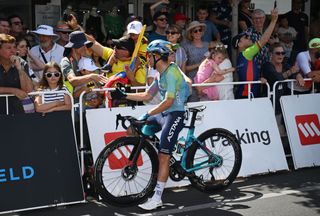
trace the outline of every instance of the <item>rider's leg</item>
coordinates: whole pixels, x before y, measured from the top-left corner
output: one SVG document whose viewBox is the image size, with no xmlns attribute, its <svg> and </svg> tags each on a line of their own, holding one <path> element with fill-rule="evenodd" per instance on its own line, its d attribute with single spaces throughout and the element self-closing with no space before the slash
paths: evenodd
<svg viewBox="0 0 320 216">
<path fill-rule="evenodd" d="M 155 192 L 152 198 L 154 200 L 158 202 L 161 201 L 162 194 L 166 183 L 168 179 L 169 173 L 169 167 L 170 155 L 161 153 L 160 152 L 158 156 L 159 160 L 159 169 L 157 181 L 157 184 L 155 188 Z"/>
</svg>

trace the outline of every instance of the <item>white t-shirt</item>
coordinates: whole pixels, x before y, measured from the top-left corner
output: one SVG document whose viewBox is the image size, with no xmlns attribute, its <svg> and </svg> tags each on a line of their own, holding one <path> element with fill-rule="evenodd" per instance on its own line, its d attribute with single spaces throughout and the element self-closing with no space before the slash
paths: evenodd
<svg viewBox="0 0 320 216">
<path fill-rule="evenodd" d="M 233 86 L 234 85 L 217 85 L 218 90 L 219 94 L 219 100 L 230 100 L 234 99 Z M 222 70 L 231 68 L 232 66 L 231 62 L 230 60 L 226 58 L 223 62 L 219 64 L 219 68 Z M 220 81 L 220 83 L 233 82 L 233 73 L 231 72 L 224 75 L 224 80 Z"/>
<path fill-rule="evenodd" d="M 300 74 L 302 74 L 304 78 L 305 78 L 309 77 L 306 75 L 311 72 L 311 58 L 309 52 L 310 51 L 305 51 L 299 53 L 296 58 L 296 63 L 300 70 Z M 293 86 L 295 91 L 303 92 L 308 90 L 310 89 L 301 86 L 297 84 L 297 81 Z M 288 86 L 291 90 L 291 83 L 288 83 Z"/>
<path fill-rule="evenodd" d="M 46 63 L 45 62 L 41 54 L 41 51 L 47 61 L 48 62 L 52 61 L 57 63 L 59 66 L 62 58 L 63 58 L 64 49 L 65 48 L 60 45 L 56 43 L 55 42 L 52 48 L 52 49 L 47 52 L 46 52 L 42 49 L 41 49 L 39 45 L 37 45 L 31 48 L 31 50 L 30 50 L 33 55 L 39 59 L 44 63 Z M 40 71 L 41 77 L 39 78 L 42 78 L 42 71 Z"/>
<path fill-rule="evenodd" d="M 160 103 L 161 101 L 161 96 L 159 90 L 156 95 L 149 101 L 148 102 L 144 102 L 144 104 L 149 105 L 156 105 Z M 149 78 L 155 78 L 158 74 L 159 72 L 151 67 L 149 67 L 147 71 L 147 81 L 148 79 Z"/>
</svg>

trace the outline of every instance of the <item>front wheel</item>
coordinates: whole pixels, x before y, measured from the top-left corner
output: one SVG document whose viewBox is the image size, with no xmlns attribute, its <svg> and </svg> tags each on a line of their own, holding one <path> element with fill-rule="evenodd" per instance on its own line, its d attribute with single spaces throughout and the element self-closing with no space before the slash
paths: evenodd
<svg viewBox="0 0 320 216">
<path fill-rule="evenodd" d="M 242 159 L 242 154 L 239 142 L 236 138 L 230 131 L 220 128 L 216 128 L 205 131 L 196 139 L 210 151 L 215 155 L 210 157 L 200 146 L 198 143 L 193 143 L 188 151 L 187 158 L 187 169 L 194 171 L 189 175 L 189 179 L 193 186 L 202 191 L 207 192 L 215 191 L 226 188 L 228 186 L 233 182 L 240 170 Z"/>
<path fill-rule="evenodd" d="M 136 164 L 132 164 L 129 157 L 135 146 L 139 145 L 140 140 L 139 137 L 122 137 L 113 141 L 104 148 L 100 154 L 95 164 L 95 185 L 99 194 L 104 201 L 116 205 L 121 205 L 136 204 L 147 198 L 152 193 L 157 181 L 158 167 L 158 156 L 153 146 L 148 142 L 143 143 L 143 147 L 139 156 Z"/>
</svg>

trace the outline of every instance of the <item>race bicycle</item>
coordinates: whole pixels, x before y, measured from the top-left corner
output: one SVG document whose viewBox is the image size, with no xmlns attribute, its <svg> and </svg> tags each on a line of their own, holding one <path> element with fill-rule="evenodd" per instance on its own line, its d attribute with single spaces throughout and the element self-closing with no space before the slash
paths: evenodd
<svg viewBox="0 0 320 216">
<path fill-rule="evenodd" d="M 148 122 L 138 120 L 131 116 L 122 116 L 118 113 L 116 121 L 116 129 L 121 121 L 123 129 L 129 129 L 136 134 L 118 138 L 106 145 L 99 155 L 95 163 L 94 176 L 95 185 L 98 192 L 104 201 L 116 205 L 121 205 L 136 204 L 148 198 L 153 192 L 157 181 L 158 167 L 159 166 L 157 148 L 160 140 L 155 136 L 150 137 L 142 134 L 141 129 Z M 188 108 L 186 112 L 186 118 L 190 120 L 190 124 L 183 127 L 189 129 L 186 138 L 181 137 L 179 138 L 174 151 L 170 159 L 170 167 L 169 176 L 174 181 L 179 181 L 187 177 L 193 186 L 203 192 L 212 192 L 224 189 L 234 181 L 240 169 L 242 160 L 242 154 L 240 145 L 234 134 L 227 130 L 222 128 L 213 128 L 207 130 L 197 137 L 194 136 L 195 128 L 195 123 L 200 115 L 197 115 L 207 108 L 204 105 L 200 106 Z"/>
</svg>

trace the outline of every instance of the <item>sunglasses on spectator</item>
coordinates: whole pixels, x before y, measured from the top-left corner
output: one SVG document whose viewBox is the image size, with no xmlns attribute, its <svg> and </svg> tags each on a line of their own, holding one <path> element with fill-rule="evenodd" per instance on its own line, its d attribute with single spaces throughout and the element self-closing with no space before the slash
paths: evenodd
<svg viewBox="0 0 320 216">
<path fill-rule="evenodd" d="M 285 55 L 285 52 L 274 52 L 275 55 Z"/>
<path fill-rule="evenodd" d="M 201 27 L 200 29 L 197 29 L 193 30 L 193 33 L 197 33 L 200 32 L 201 33 L 203 31 Z"/>
<path fill-rule="evenodd" d="M 98 99 L 98 95 L 97 94 L 93 94 L 86 98 L 87 100 L 88 101 L 95 100 L 93 99 Z"/>
<path fill-rule="evenodd" d="M 170 35 L 178 34 L 178 32 L 172 31 L 166 31 L 165 32 L 167 35 L 172 34 Z"/>
<path fill-rule="evenodd" d="M 168 19 L 166 18 L 158 18 L 157 20 L 164 22 L 162 21 L 168 21 Z"/>
<path fill-rule="evenodd" d="M 54 76 L 55 77 L 60 77 L 61 73 L 59 72 L 49 72 L 44 74 L 47 76 L 45 77 L 50 78 Z"/>
</svg>

